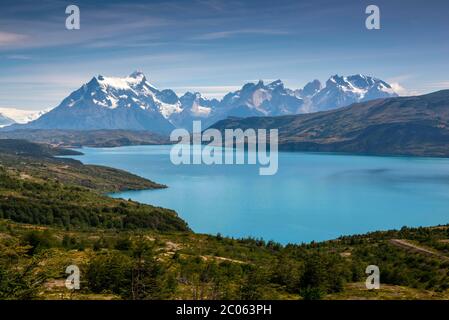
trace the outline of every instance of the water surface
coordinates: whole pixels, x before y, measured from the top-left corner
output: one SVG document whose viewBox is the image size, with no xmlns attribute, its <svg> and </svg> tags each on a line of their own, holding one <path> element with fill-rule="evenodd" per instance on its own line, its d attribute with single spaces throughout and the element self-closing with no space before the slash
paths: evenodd
<svg viewBox="0 0 449 320">
<path fill-rule="evenodd" d="M 195 232 L 241 237 L 252 236 L 285 243 L 292 242 L 306 242 L 330 239 L 343 235 L 410 226 L 428 226 L 449 223 L 449 159 L 398 157 L 381 157 L 304 153 L 279 153 L 279 172 L 273 176 L 258 176 L 258 166 L 250 165 L 172 165 L 169 155 L 170 146 L 133 146 L 114 148 L 82 148 L 84 155 L 74 157 L 88 164 L 100 164 L 122 169 L 167 185 L 169 189 L 125 192 L 112 195 L 176 210 Z"/>
</svg>

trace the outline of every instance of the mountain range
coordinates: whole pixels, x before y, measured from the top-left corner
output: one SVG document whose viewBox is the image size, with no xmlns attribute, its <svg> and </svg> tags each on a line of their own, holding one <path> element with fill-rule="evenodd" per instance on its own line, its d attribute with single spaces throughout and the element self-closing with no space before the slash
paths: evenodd
<svg viewBox="0 0 449 320">
<path fill-rule="evenodd" d="M 143 72 L 136 71 L 127 77 L 119 78 L 100 76 L 95 77 L 65 98 L 57 107 L 28 123 L 11 125 L 9 129 L 59 129 L 82 130 L 117 129 L 150 131 L 161 134 L 168 134 L 175 128 L 191 128 L 193 120 L 201 120 L 204 128 L 229 117 L 276 116 L 307 113 L 337 108 L 357 102 L 367 101 L 373 99 L 397 96 L 391 86 L 382 80 L 360 74 L 346 77 L 335 75 L 329 78 L 324 86 L 316 79 L 299 90 L 287 89 L 281 80 L 268 83 L 262 82 L 245 84 L 241 89 L 227 94 L 221 100 L 204 98 L 199 92 L 188 92 L 180 97 L 171 89 L 160 90 L 150 84 Z"/>
<path fill-rule="evenodd" d="M 20 124 L 24 124 L 33 121 L 37 119 L 44 114 L 51 110 L 52 109 L 47 109 L 39 111 L 33 110 L 26 110 L 14 108 L 0 108 L 0 117 L 2 116 L 8 118 L 10 123 L 8 124 L 16 123 Z"/>
<path fill-rule="evenodd" d="M 25 124 L 35 120 L 50 110 L 51 109 L 40 111 L 24 110 L 13 108 L 0 108 L 0 128 L 6 127 L 10 126 L 14 124 Z"/>
<path fill-rule="evenodd" d="M 386 98 L 357 103 L 339 109 L 307 114 L 270 117 L 230 118 L 218 122 L 211 127 L 221 130 L 238 128 L 245 130 L 249 128 L 272 129 L 279 129 L 279 149 L 289 151 L 340 152 L 385 155 L 449 156 L 449 90 L 444 90 L 421 96 Z"/>
<path fill-rule="evenodd" d="M 11 125 L 15 123 L 16 122 L 12 119 L 1 113 L 0 114 L 0 127 L 3 127 Z"/>
</svg>

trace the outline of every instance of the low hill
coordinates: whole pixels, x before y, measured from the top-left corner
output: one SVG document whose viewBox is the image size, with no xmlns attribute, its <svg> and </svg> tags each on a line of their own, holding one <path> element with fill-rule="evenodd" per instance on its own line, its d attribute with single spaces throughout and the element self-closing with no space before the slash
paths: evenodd
<svg viewBox="0 0 449 320">
<path fill-rule="evenodd" d="M 7 128 L 0 132 L 0 138 L 23 139 L 34 142 L 50 144 L 56 146 L 77 148 L 82 147 L 112 147 L 134 145 L 142 145 L 165 144 L 169 143 L 168 137 L 163 136 L 147 131 L 119 130 L 88 130 L 84 131 L 74 130 L 60 130 L 52 129 L 48 130 L 42 129 L 23 129 L 11 130 Z"/>
<path fill-rule="evenodd" d="M 30 142 L 25 140 L 17 139 L 0 139 L 0 153 L 5 153 L 19 155 L 27 156 L 48 157 L 70 155 L 81 155 L 82 153 L 72 150 L 55 147 L 51 146 L 47 144 L 39 144 Z"/>
<path fill-rule="evenodd" d="M 389 98 L 354 104 L 350 106 L 335 110 L 309 114 L 275 117 L 231 118 L 217 122 L 210 127 L 221 130 L 238 128 L 245 129 L 252 128 L 279 129 L 279 150 L 292 151 L 340 152 L 385 155 L 445 156 L 449 156 L 449 89 L 437 92 L 421 96 Z"/>
<path fill-rule="evenodd" d="M 82 228 L 97 227 L 119 229 L 146 229 L 164 231 L 189 231 L 187 224 L 179 218 L 174 211 L 124 200 L 110 198 L 78 186 L 65 184 L 56 181 L 42 179 L 9 169 L 0 167 L 0 217 L 23 223 L 28 223 L 42 225 L 54 225 L 69 228 Z"/>
<path fill-rule="evenodd" d="M 156 189 L 165 188 L 165 186 L 121 170 L 103 166 L 93 165 L 84 165 L 80 161 L 67 158 L 56 158 L 55 155 L 76 155 L 80 154 L 79 152 L 43 144 L 34 143 L 22 140 L 6 139 L 0 139 L 0 167 L 4 167 L 21 173 L 42 179 L 52 179 L 61 183 L 85 187 L 99 193 L 113 192 L 129 190 Z"/>
<path fill-rule="evenodd" d="M 51 155 L 70 154 L 70 150 L 52 147 L 48 145 L 33 143 L 21 140 L 0 140 L 0 217 L 19 222 L 47 225 L 56 225 L 73 228 L 99 227 L 121 229 L 129 229 L 142 228 L 163 231 L 189 231 L 187 224 L 177 216 L 176 212 L 170 210 L 108 197 L 102 193 L 126 190 L 154 189 L 167 187 L 121 170 L 100 166 L 83 165 L 78 160 L 55 158 Z"/>
</svg>

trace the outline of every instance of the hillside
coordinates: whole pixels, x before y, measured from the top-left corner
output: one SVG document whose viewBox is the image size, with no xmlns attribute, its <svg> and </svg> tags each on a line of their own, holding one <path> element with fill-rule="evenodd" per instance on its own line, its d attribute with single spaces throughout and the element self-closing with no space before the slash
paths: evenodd
<svg viewBox="0 0 449 320">
<path fill-rule="evenodd" d="M 327 299 L 336 300 L 384 299 L 388 300 L 409 299 L 449 299 L 449 264 L 445 259 L 407 250 L 392 243 L 390 239 L 407 239 L 417 245 L 437 252 L 444 257 L 449 257 L 449 226 L 398 230 L 344 237 L 327 242 L 282 246 L 278 244 L 255 239 L 231 239 L 222 237 L 179 232 L 160 232 L 153 230 L 132 231 L 97 228 L 89 230 L 67 229 L 55 226 L 40 226 L 13 222 L 0 218 L 0 268 L 5 276 L 0 278 L 0 298 L 19 299 L 227 299 L 257 300 L 262 299 Z M 74 263 L 81 269 L 81 290 L 71 293 L 64 287 L 65 267 Z M 372 264 L 378 265 L 381 271 L 381 290 L 367 290 L 364 284 L 366 278 L 365 267 Z"/>
<path fill-rule="evenodd" d="M 449 156 L 449 89 L 425 95 L 412 97 L 400 97 L 377 100 L 356 104 L 336 110 L 309 114 L 275 117 L 230 118 L 218 122 L 210 127 L 222 130 L 229 128 L 239 128 L 243 129 L 252 128 L 279 129 L 279 150 L 296 151 L 340 152 L 385 155 L 445 156 Z"/>
<path fill-rule="evenodd" d="M 100 193 L 130 190 L 152 189 L 165 188 L 165 186 L 121 170 L 102 166 L 92 165 L 84 165 L 79 161 L 67 158 L 55 158 L 54 155 L 77 155 L 79 152 L 43 144 L 32 143 L 23 140 L 5 139 L 0 139 L 0 165 L 27 175 L 46 180 L 50 179 L 55 180 L 61 183 L 84 187 Z"/>
<path fill-rule="evenodd" d="M 177 215 L 174 211 L 136 203 L 131 201 L 113 199 L 101 194 L 114 191 L 163 188 L 163 186 L 120 170 L 99 166 L 86 166 L 75 160 L 54 158 L 50 155 L 56 152 L 66 154 L 69 150 L 31 143 L 19 140 L 0 140 L 0 217 L 19 222 L 48 225 L 55 225 L 73 228 L 99 227 L 120 229 L 139 228 L 154 229 L 162 231 L 173 230 L 189 231 L 188 227 Z M 16 153 L 12 152 L 16 145 Z"/>
<path fill-rule="evenodd" d="M 47 144 L 39 144 L 30 142 L 26 140 L 16 139 L 4 139 L 3 136 L 0 140 L 0 153 L 12 154 L 20 156 L 52 157 L 55 156 L 81 155 L 82 153 L 73 150 L 60 148 L 51 146 Z"/>
<path fill-rule="evenodd" d="M 129 201 L 112 199 L 78 186 L 65 185 L 56 181 L 44 180 L 8 168 L 0 167 L 0 217 L 18 222 L 42 225 L 54 225 L 69 228 L 81 228 L 98 227 L 120 229 L 135 229 L 142 228 L 163 231 L 188 231 L 187 225 L 171 210 L 144 205 Z"/>
<path fill-rule="evenodd" d="M 23 139 L 34 142 L 47 144 L 69 148 L 92 147 L 112 147 L 134 145 L 141 145 L 164 144 L 170 143 L 168 137 L 163 136 L 147 131 L 123 130 L 88 130 L 84 131 L 70 130 L 56 130 L 34 129 L 21 129 L 17 130 L 0 132 L 0 138 L 7 139 Z"/>
</svg>

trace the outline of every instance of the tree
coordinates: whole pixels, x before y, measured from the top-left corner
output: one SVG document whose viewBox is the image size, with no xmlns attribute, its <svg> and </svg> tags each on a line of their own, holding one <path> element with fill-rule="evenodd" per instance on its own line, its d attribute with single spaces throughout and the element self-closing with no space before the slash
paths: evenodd
<svg viewBox="0 0 449 320">
<path fill-rule="evenodd" d="M 132 269 L 131 298 L 135 300 L 147 300 L 168 298 L 172 294 L 177 284 L 169 277 L 166 269 L 162 263 L 158 261 L 155 255 L 153 245 L 143 236 L 139 236 L 132 249 L 133 264 Z"/>
<path fill-rule="evenodd" d="M 131 284 L 131 280 L 132 260 L 126 255 L 116 252 L 103 252 L 95 254 L 95 257 L 90 260 L 86 272 L 86 277 L 89 289 L 95 293 L 111 292 L 116 294 L 125 296 L 129 295 Z"/>
<path fill-rule="evenodd" d="M 47 278 L 45 274 L 38 265 L 47 258 L 45 254 L 37 254 L 32 257 L 28 257 L 27 253 L 30 249 L 29 245 L 22 245 L 13 239 L 5 243 L 0 243 L 0 300 L 30 300 L 37 296 L 39 288 Z"/>
<path fill-rule="evenodd" d="M 313 300 L 321 299 L 326 292 L 327 280 L 327 272 L 332 272 L 332 270 L 327 271 L 320 256 L 317 254 L 312 254 L 306 258 L 304 266 L 304 271 L 300 279 L 299 286 L 300 284 L 300 293 L 304 299 L 315 299 Z"/>
</svg>

